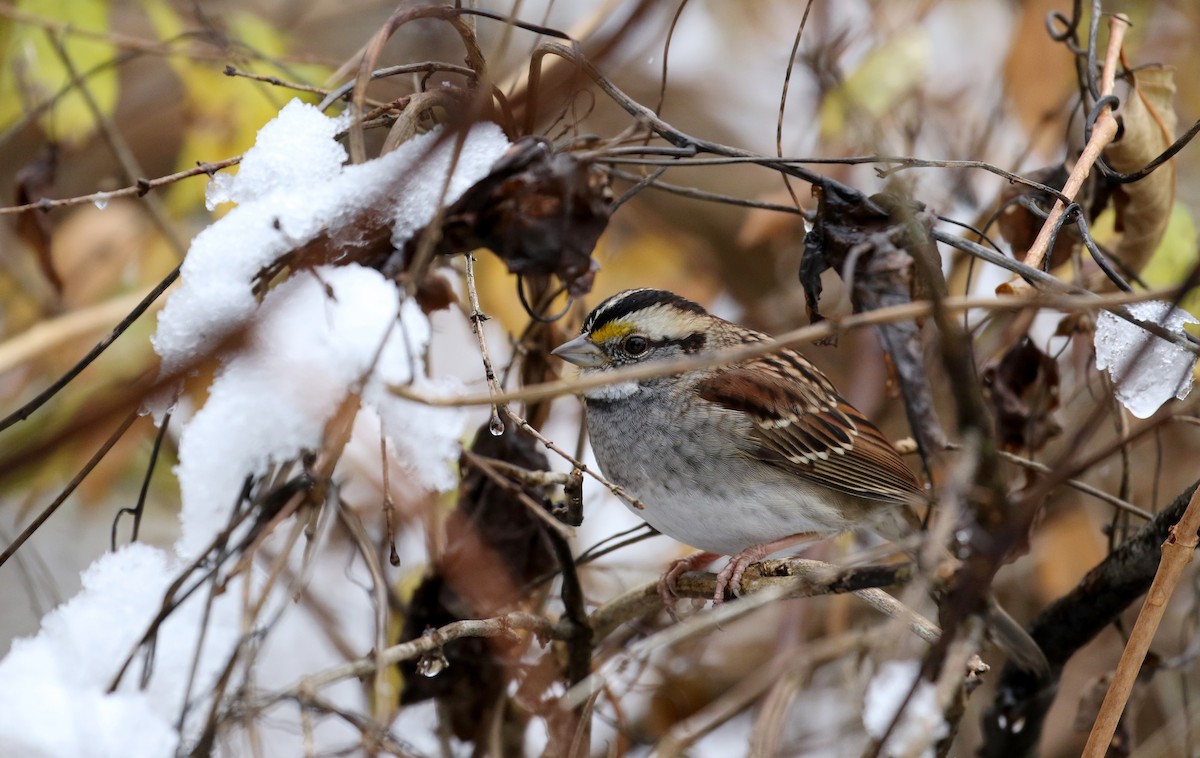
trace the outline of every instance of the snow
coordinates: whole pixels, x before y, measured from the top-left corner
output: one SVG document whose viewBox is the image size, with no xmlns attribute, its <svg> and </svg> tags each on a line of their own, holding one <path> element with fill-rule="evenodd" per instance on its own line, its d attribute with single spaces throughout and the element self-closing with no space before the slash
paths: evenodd
<svg viewBox="0 0 1200 758">
<path fill-rule="evenodd" d="M 246 348 L 235 355 L 213 381 L 209 398 L 180 435 L 178 476 L 181 486 L 183 534 L 177 547 L 179 554 L 192 559 L 200 554 L 229 516 L 247 474 L 264 472 L 271 463 L 293 459 L 303 451 L 320 449 L 328 420 L 359 379 L 366 378 L 361 400 L 382 417 L 384 433 L 416 483 L 430 490 L 446 490 L 455 483 L 446 462 L 454 458 L 467 416 L 463 410 L 433 408 L 402 400 L 388 391 L 387 385 L 413 382 L 449 391 L 458 387 L 447 380 L 435 385 L 422 378 L 424 350 L 429 340 L 428 322 L 412 300 L 401 302 L 397 287 L 371 268 L 322 267 L 284 282 L 265 297 Z"/>
<path fill-rule="evenodd" d="M 159 756 L 172 754 L 180 739 L 174 724 L 182 707 L 204 609 L 204 591 L 197 593 L 168 617 L 159 631 L 150 682 L 144 691 L 137 688 L 144 660 L 137 656 L 116 693 L 105 694 L 111 680 L 160 607 L 165 589 L 178 571 L 178 560 L 161 549 L 135 543 L 100 558 L 84 572 L 82 592 L 45 616 L 37 636 L 15 641 L 0 668 L 0 754 L 30 756 Z M 235 602 L 215 603 L 207 625 L 203 655 L 197 671 L 195 693 L 208 690 L 240 630 Z M 238 583 L 232 582 L 229 590 L 236 596 Z"/>
<path fill-rule="evenodd" d="M 181 269 L 182 288 L 173 294 L 159 316 L 153 343 L 161 358 L 164 375 L 183 370 L 196 358 L 209 352 L 252 315 L 258 303 L 247 285 L 261 269 L 285 253 L 316 238 L 320 233 L 354 235 L 356 230 L 347 227 L 365 208 L 389 207 L 394 243 L 400 244 L 434 217 L 455 143 L 436 130 L 417 137 L 384 156 L 359 165 L 342 166 L 347 153 L 334 139 L 342 121 L 326 117 L 310 105 L 294 100 L 261 130 L 256 145 L 247 152 L 232 180 L 214 177 L 207 200 L 213 205 L 232 200 L 240 204 L 195 237 Z M 498 125 L 477 124 L 467 133 L 445 201 L 450 202 L 486 174 L 508 145 Z"/>
<path fill-rule="evenodd" d="M 936 688 L 932 683 L 922 680 L 917 685 L 905 708 L 904 713 L 889 737 L 882 754 L 889 756 L 911 755 L 914 749 L 923 748 L 920 754 L 931 758 L 934 754 L 933 743 L 950 733 L 937 701 Z M 868 686 L 863 711 L 863 723 L 868 735 L 877 740 L 883 737 L 900 707 L 908 696 L 919 674 L 921 664 L 917 661 L 884 661 Z"/>
<path fill-rule="evenodd" d="M 225 583 L 224 592 L 210 599 L 207 583 L 168 615 L 157 636 L 147 686 L 139 687 L 145 658 L 139 652 L 114 694 L 106 689 L 161 607 L 168 587 L 226 526 L 246 477 L 323 446 L 331 415 L 357 389 L 362 403 L 354 428 L 385 439 L 412 491 L 445 491 L 456 483 L 452 465 L 467 418 L 463 410 L 426 407 L 397 398 L 387 386 L 408 383 L 427 393 L 459 391 L 458 381 L 426 378 L 425 357 L 431 326 L 417 305 L 377 271 L 352 264 L 297 272 L 259 299 L 250 290 L 256 274 L 280 255 L 325 233 L 353 246 L 358 229 L 351 223 L 367 209 L 383 213 L 398 244 L 431 219 L 440 201 L 450 202 L 485 174 L 508 146 L 498 126 L 480 123 L 468 131 L 447 192 L 443 193 L 456 141 L 431 132 L 360 166 L 345 166 L 346 151 L 334 140 L 343 123 L 295 100 L 262 129 L 235 176 L 215 175 L 208 189 L 207 204 L 238 203 L 226 215 L 196 236 L 181 270 L 181 284 L 161 312 L 153 342 L 165 375 L 183 371 L 240 330 L 237 346 L 225 352 L 202 407 L 190 418 L 182 411 L 177 470 L 181 491 L 181 537 L 171 551 L 136 543 L 102 556 L 84 574 L 80 594 L 46 615 L 36 636 L 15 641 L 0 665 L 0 756 L 165 756 L 195 738 L 211 704 L 205 700 L 243 633 L 243 604 L 247 588 L 252 599 L 263 576 L 254 566 Z M 372 642 L 371 603 L 361 590 L 362 576 L 347 595 L 346 557 L 318 556 L 325 570 L 312 569 L 339 586 L 326 593 L 361 633 L 364 651 Z M 273 663 L 268 679 L 284 686 L 323 662 L 273 644 L 262 643 Z M 259 620 L 293 605 L 277 588 Z M 152 408 L 157 418 L 175 401 L 168 391 Z M 272 632 L 300 633 L 287 614 Z"/>
<path fill-rule="evenodd" d="M 1196 355 L 1185 348 L 1152 335 L 1136 325 L 1105 311 L 1097 318 L 1095 338 L 1096 364 L 1098 370 L 1107 370 L 1114 384 L 1116 397 L 1137 418 L 1148 418 L 1172 397 L 1182 399 L 1191 391 Z M 1184 325 L 1200 323 L 1188 313 L 1161 300 L 1128 305 L 1129 312 L 1138 320 L 1159 324 L 1169 331 L 1184 335 Z"/>
</svg>

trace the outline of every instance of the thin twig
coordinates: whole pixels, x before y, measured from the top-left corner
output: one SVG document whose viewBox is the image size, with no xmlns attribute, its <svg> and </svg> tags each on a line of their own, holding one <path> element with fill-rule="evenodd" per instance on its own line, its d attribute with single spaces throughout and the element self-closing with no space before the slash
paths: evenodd
<svg viewBox="0 0 1200 758">
<path fill-rule="evenodd" d="M 198 162 L 197 167 L 154 179 L 138 178 L 134 185 L 110 191 L 100 191 L 90 194 L 58 199 L 44 198 L 35 202 L 21 205 L 0 207 L 0 215 L 16 215 L 31 210 L 47 211 L 63 207 L 106 201 L 119 197 L 141 197 L 150 191 L 201 174 L 211 176 L 219 170 L 239 164 L 242 159 L 241 155 L 213 162 Z"/>
<path fill-rule="evenodd" d="M 930 301 L 918 301 L 840 317 L 829 317 L 819 323 L 787 332 L 772 339 L 692 357 L 639 364 L 608 372 L 603 376 L 590 376 L 531 385 L 496 396 L 490 395 L 432 396 L 403 385 L 389 385 L 389 390 L 398 396 L 427 405 L 442 407 L 478 406 L 502 402 L 541 400 L 624 382 L 671 375 L 695 369 L 729 364 L 833 336 L 839 336 L 853 329 L 901 320 L 926 317 L 934 310 Z M 1103 308 L 1114 312 L 1125 304 L 1157 299 L 1177 293 L 1178 287 L 1146 293 L 1117 293 L 1101 296 L 1090 293 L 1073 296 L 1042 295 L 1029 299 L 954 296 L 945 298 L 941 303 L 949 312 L 981 308 L 1008 311 L 1050 309 L 1070 311 Z"/>
<path fill-rule="evenodd" d="M 644 510 L 645 506 L 641 501 L 631 495 L 622 487 L 612 482 L 574 456 L 568 453 L 530 424 L 523 418 L 506 407 L 507 415 L 511 420 L 536 439 L 544 446 L 570 463 L 575 469 L 591 477 L 609 490 L 617 497 L 629 503 L 639 510 Z"/>
<path fill-rule="evenodd" d="M 100 133 L 125 173 L 128 181 L 135 181 L 144 174 L 134 152 L 109 115 L 103 112 L 93 96 L 90 87 L 80 76 L 66 48 L 56 32 L 47 31 L 47 36 L 73 83 L 77 83 L 79 93 L 92 116 Z M 145 197 L 144 210 L 180 258 L 185 255 L 187 247 L 175 227 L 168 218 L 163 204 L 157 196 Z"/>
<path fill-rule="evenodd" d="M 1153 518 L 1153 514 L 1127 501 L 1115 496 L 1077 479 L 1068 479 L 1064 483 L 1073 488 L 1090 495 L 1123 511 L 1147 520 Z M 1000 457 L 1013 463 L 1040 473 L 1052 473 L 1052 469 L 1044 464 L 999 449 L 997 453 Z"/>
<path fill-rule="evenodd" d="M 691 715 L 674 723 L 652 753 L 657 756 L 681 756 L 693 743 L 745 709 L 771 686 L 782 681 L 795 681 L 805 676 L 819 665 L 870 649 L 877 636 L 876 630 L 850 633 L 804 644 L 786 658 L 776 657 L 737 681 L 726 691 Z M 747 755 L 764 756 L 781 754 L 770 746 L 764 730 L 756 730 L 752 734 L 751 748 Z"/>
<path fill-rule="evenodd" d="M 388 669 L 379 656 L 387 646 L 390 611 L 387 599 L 388 585 L 378 556 L 363 523 L 354 511 L 343 503 L 337 502 L 329 505 L 337 508 L 339 517 L 348 531 L 370 574 L 374 616 L 374 639 L 373 652 L 376 658 L 376 666 L 373 677 L 371 701 L 375 722 L 385 726 L 390 720 L 390 715 L 399 695 L 387 675 Z"/>
<path fill-rule="evenodd" d="M 537 518 L 550 529 L 565 539 L 571 539 L 574 535 L 574 529 L 559 521 L 552 516 L 545 507 L 533 500 L 523 489 L 493 467 L 489 459 L 478 455 L 467 449 L 462 449 L 462 460 L 478 470 L 521 502 Z"/>
<path fill-rule="evenodd" d="M 230 77 L 239 77 L 299 91 L 325 96 L 330 92 L 326 89 L 298 82 L 290 82 L 275 76 L 262 75 L 240 70 L 232 65 L 226 65 L 223 71 L 224 75 Z"/>
<path fill-rule="evenodd" d="M 63 489 L 55 499 L 22 531 L 20 535 L 0 553 L 0 567 L 21 548 L 21 547 L 62 504 L 94 469 L 139 417 L 136 410 L 129 414 L 69 483 Z"/>
<path fill-rule="evenodd" d="M 344 680 L 363 677 L 372 674 L 379 665 L 389 666 L 430 653 L 457 639 L 475 637 L 514 637 L 518 631 L 529 631 L 548 639 L 554 636 L 554 624 L 549 619 L 525 612 L 513 612 L 490 619 L 456 621 L 429 632 L 417 639 L 391 646 L 381 651 L 321 672 L 308 677 L 293 687 L 266 696 L 250 707 L 261 709 L 279 701 L 293 696 L 295 692 L 304 689 L 314 691 Z"/>
<path fill-rule="evenodd" d="M 480 305 L 474 271 L 474 255 L 468 252 L 464 261 L 464 272 L 471 311 L 468 315 L 472 331 L 477 340 L 484 369 L 489 394 L 496 395 L 501 393 L 488 348 L 487 342 L 482 325 L 489 317 L 483 313 Z M 501 412 L 508 410 L 501 402 L 492 406 L 489 430 L 492 434 L 503 434 L 504 428 Z"/>
<path fill-rule="evenodd" d="M 53 318 L 43 320 L 0 343 L 0 375 L 44 355 L 53 353 L 64 345 L 78 338 L 101 330 L 103 325 L 122 318 L 137 306 L 144 296 L 138 293 L 127 293 L 103 302 L 69 311 Z"/>
<path fill-rule="evenodd" d="M 88 366 L 135 322 L 179 276 L 180 268 L 176 267 L 137 304 L 120 323 L 116 326 L 79 361 L 48 387 L 32 399 L 0 420 L 0 431 L 26 419 L 56 394 Z"/>
</svg>

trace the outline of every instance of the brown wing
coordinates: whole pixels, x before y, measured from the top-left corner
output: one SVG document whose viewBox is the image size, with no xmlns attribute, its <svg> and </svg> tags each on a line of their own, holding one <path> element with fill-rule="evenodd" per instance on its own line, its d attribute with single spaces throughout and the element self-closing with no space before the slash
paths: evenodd
<svg viewBox="0 0 1200 758">
<path fill-rule="evenodd" d="M 829 488 L 871 500 L 891 502 L 911 501 L 913 494 L 922 492 L 917 480 L 882 433 L 871 422 L 839 396 L 827 379 L 798 353 L 785 351 L 717 372 L 697 386 L 700 396 L 721 406 L 748 414 L 753 422 L 751 455 Z"/>
</svg>

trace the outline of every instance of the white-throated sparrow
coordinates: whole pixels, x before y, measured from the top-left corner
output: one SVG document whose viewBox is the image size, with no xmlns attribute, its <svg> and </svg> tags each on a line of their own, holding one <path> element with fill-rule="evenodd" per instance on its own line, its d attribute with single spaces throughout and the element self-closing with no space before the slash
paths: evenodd
<svg viewBox="0 0 1200 758">
<path fill-rule="evenodd" d="M 783 349 L 730 365 L 698 368 L 679 374 L 612 384 L 585 390 L 589 436 L 602 472 L 646 505 L 634 513 L 665 534 L 705 552 L 675 565 L 664 581 L 723 555 L 734 556 L 719 576 L 714 600 L 720 602 L 727 586 L 738 587 L 746 566 L 784 547 L 815 536 L 866 529 L 895 542 L 920 528 L 913 506 L 926 498 L 922 487 L 881 431 L 842 398 L 823 374 L 795 350 Z M 639 363 L 668 360 L 765 340 L 769 337 L 712 315 L 695 303 L 664 290 L 634 288 L 610 297 L 586 316 L 580 336 L 554 349 L 554 355 L 579 366 L 585 376 Z M 1040 658 L 1042 654 L 1018 625 L 1016 632 L 1034 647 L 1027 655 Z"/>
</svg>

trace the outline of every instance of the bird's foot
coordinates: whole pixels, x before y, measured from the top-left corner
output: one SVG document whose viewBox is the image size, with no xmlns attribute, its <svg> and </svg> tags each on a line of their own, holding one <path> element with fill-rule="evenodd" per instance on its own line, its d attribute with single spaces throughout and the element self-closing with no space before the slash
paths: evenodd
<svg viewBox="0 0 1200 758">
<path fill-rule="evenodd" d="M 675 611 L 679 598 L 675 586 L 679 578 L 684 574 L 698 569 L 716 560 L 721 555 L 705 552 L 699 552 L 673 562 L 658 583 L 658 592 L 668 612 L 673 619 L 678 619 Z"/>
<path fill-rule="evenodd" d="M 727 589 L 732 589 L 734 595 L 740 598 L 740 588 L 742 579 L 746 570 L 750 565 L 759 561 L 776 552 L 819 537 L 819 533 L 803 532 L 779 539 L 754 545 L 731 557 L 729 562 L 718 574 L 713 598 L 714 606 L 724 602 Z"/>
</svg>

